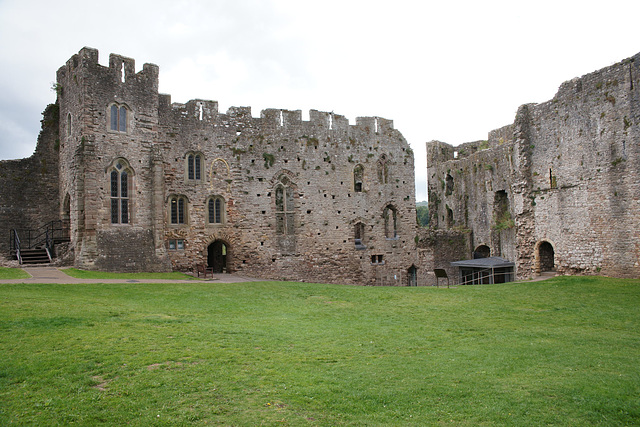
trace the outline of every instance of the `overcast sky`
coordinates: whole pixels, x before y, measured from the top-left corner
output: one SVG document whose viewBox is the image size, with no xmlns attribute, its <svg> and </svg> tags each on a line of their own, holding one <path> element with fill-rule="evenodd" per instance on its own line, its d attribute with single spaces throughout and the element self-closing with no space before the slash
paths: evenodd
<svg viewBox="0 0 640 427">
<path fill-rule="evenodd" d="M 134 58 L 138 72 L 146 61 L 160 66 L 160 92 L 171 94 L 175 103 L 196 98 L 218 100 L 221 113 L 231 106 L 250 106 L 256 118 L 264 108 L 300 109 L 307 121 L 309 108 L 345 115 L 353 125 L 357 116 L 376 116 L 392 119 L 416 152 L 417 201 L 426 199 L 425 142 L 436 139 L 453 144 L 486 139 L 488 131 L 511 123 L 520 104 L 550 100 L 561 83 L 620 61 L 640 51 L 640 0 L 529 1 L 327 0 L 172 0 L 134 1 L 0 0 L 0 159 L 22 158 L 33 154 L 43 109 L 56 98 L 51 88 L 57 69 L 85 45 L 99 50 L 100 63 L 106 66 L 110 52 Z"/>
</svg>

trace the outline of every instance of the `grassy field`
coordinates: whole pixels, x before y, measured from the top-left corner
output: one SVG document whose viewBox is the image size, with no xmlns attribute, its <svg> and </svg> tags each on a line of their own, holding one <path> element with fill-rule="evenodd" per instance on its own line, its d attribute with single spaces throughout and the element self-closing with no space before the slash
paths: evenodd
<svg viewBox="0 0 640 427">
<path fill-rule="evenodd" d="M 0 425 L 259 425 L 373 425 L 539 426 L 640 425 L 640 281 L 584 277 L 560 278 L 540 282 L 451 288 L 375 288 L 281 282 L 164 284 L 0 285 Z"/>
<path fill-rule="evenodd" d="M 22 279 L 31 277 L 28 273 L 23 270 L 19 268 L 14 268 L 0 267 L 0 280 Z"/>
<path fill-rule="evenodd" d="M 72 277 L 83 279 L 96 279 L 100 280 L 113 279 L 132 279 L 141 280 L 154 279 L 177 280 L 197 280 L 196 278 L 190 275 L 179 272 L 152 273 L 148 272 L 134 273 L 113 273 L 97 271 L 81 270 L 74 268 L 65 268 L 59 270 Z"/>
</svg>

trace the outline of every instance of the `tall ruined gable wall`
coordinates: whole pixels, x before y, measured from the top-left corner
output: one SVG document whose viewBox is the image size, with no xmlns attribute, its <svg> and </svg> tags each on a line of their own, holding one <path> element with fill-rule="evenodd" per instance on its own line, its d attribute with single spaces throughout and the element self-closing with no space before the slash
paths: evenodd
<svg viewBox="0 0 640 427">
<path fill-rule="evenodd" d="M 359 118 L 353 126 L 343 116 L 311 110 L 310 121 L 302 121 L 300 111 L 270 109 L 262 111 L 260 119 L 252 117 L 249 107 L 233 107 L 225 114 L 218 113 L 216 102 L 195 99 L 185 104 L 172 104 L 166 95 L 160 105 L 160 140 L 164 148 L 166 197 L 183 196 L 187 198 L 188 224 L 172 225 L 167 202 L 165 239 L 185 239 L 185 250 L 169 251 L 175 269 L 191 269 L 195 262 L 207 263 L 207 246 L 217 239 L 228 245 L 227 264 L 229 270 L 267 278 L 359 284 L 406 284 L 407 269 L 417 263 L 415 244 L 416 234 L 413 153 L 400 133 L 394 129 L 392 122 L 381 118 Z M 286 176 L 294 188 L 294 210 L 295 234 L 285 246 L 276 232 L 275 207 L 275 188 L 281 176 Z M 208 224 L 206 201 L 213 196 L 222 196 L 227 204 L 224 224 Z M 204 159 L 204 175 L 201 181 L 185 179 L 187 153 L 201 154 Z M 397 239 L 387 239 L 384 233 L 383 209 L 390 204 L 397 209 Z M 364 248 L 357 249 L 354 240 L 354 229 L 357 222 L 364 223 Z M 354 189 L 354 168 L 360 164 L 364 171 L 362 192 Z M 379 159 L 386 155 L 388 172 L 385 183 L 379 182 Z M 384 265 L 372 265 L 371 255 L 383 255 Z"/>
<path fill-rule="evenodd" d="M 53 104 L 47 107 L 43 114 L 42 127 L 34 154 L 28 158 L 17 160 L 8 160 L 0 161 L 0 188 L 2 192 L 0 199 L 0 251 L 7 254 L 9 250 L 9 238 L 11 229 L 36 229 L 43 226 L 49 222 L 60 219 L 60 210 L 58 198 L 58 106 Z M 26 234 L 18 233 L 21 239 L 26 240 Z"/>
<path fill-rule="evenodd" d="M 519 148 L 530 164 L 527 191 L 523 192 L 523 210 L 533 212 L 524 223 L 533 230 L 529 236 L 523 235 L 519 242 L 519 252 L 532 253 L 537 242 L 547 240 L 553 244 L 556 252 L 556 263 L 561 271 L 628 277 L 640 277 L 640 194 L 640 113 L 639 109 L 640 83 L 640 54 L 614 65 L 564 83 L 551 101 L 528 108 L 528 128 L 527 137 Z M 535 258 L 528 263 L 523 263 L 522 268 L 534 271 L 538 268 Z"/>
<path fill-rule="evenodd" d="M 490 247 L 493 255 L 501 255 L 516 262 L 518 277 L 530 277 L 541 270 L 538 247 L 541 242 L 549 242 L 555 250 L 555 265 L 559 272 L 597 274 L 625 277 L 640 277 L 639 225 L 640 221 L 640 150 L 638 101 L 640 56 L 636 56 L 615 65 L 564 83 L 554 98 L 542 104 L 523 105 L 518 111 L 514 124 L 491 132 L 488 139 L 455 147 L 439 142 L 431 142 L 427 145 L 431 221 L 440 228 L 465 227 L 471 231 L 472 246 L 485 245 Z M 509 213 L 513 221 L 512 226 L 496 218 L 497 192 L 505 191 Z M 447 175 L 452 176 L 453 190 L 447 191 Z M 447 223 L 447 207 L 451 209 L 454 223 Z"/>
</svg>

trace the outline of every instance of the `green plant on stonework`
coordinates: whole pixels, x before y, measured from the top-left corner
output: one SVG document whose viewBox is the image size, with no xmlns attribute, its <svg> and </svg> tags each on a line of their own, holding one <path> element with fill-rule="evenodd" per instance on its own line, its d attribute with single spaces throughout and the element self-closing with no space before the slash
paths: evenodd
<svg viewBox="0 0 640 427">
<path fill-rule="evenodd" d="M 621 157 L 618 157 L 611 163 L 614 167 L 623 162 L 627 160 Z"/>
<path fill-rule="evenodd" d="M 263 153 L 264 165 L 266 169 L 268 169 L 274 165 L 275 159 L 274 155 L 267 153 Z"/>
<path fill-rule="evenodd" d="M 496 231 L 501 231 L 513 228 L 515 227 L 515 222 L 512 218 L 510 212 L 506 211 L 499 217 L 494 219 L 495 224 L 492 228 Z"/>
</svg>

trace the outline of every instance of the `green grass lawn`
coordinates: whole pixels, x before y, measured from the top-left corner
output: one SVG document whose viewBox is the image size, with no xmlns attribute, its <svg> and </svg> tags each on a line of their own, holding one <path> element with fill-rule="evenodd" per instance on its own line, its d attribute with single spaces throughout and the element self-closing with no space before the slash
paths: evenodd
<svg viewBox="0 0 640 427">
<path fill-rule="evenodd" d="M 640 281 L 586 277 L 560 278 L 540 282 L 450 288 L 389 288 L 340 286 L 283 282 L 159 284 L 0 285 L 0 425 L 237 425 L 328 425 L 583 426 L 640 425 Z"/>
<path fill-rule="evenodd" d="M 138 280 L 153 279 L 178 280 L 197 280 L 197 278 L 180 272 L 152 273 L 148 272 L 134 273 L 115 273 L 95 271 L 81 270 L 74 268 L 66 268 L 59 270 L 72 277 L 83 279 L 134 279 Z"/>
<path fill-rule="evenodd" d="M 0 267 L 0 280 L 22 279 L 31 277 L 28 273 L 23 270 L 19 268 L 14 268 Z"/>
</svg>

